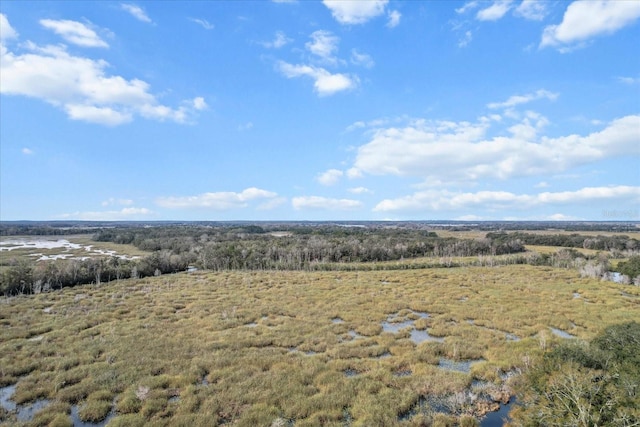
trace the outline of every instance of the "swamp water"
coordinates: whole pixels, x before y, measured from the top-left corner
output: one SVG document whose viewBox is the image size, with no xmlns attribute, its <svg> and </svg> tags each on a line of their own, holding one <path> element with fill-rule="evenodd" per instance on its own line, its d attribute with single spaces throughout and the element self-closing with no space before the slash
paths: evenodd
<svg viewBox="0 0 640 427">
<path fill-rule="evenodd" d="M 415 320 L 408 320 L 398 321 L 398 314 L 393 315 L 389 315 L 386 321 L 382 321 L 383 332 L 387 332 L 396 334 L 402 330 L 409 328 L 411 328 L 410 333 L 410 339 L 416 344 L 427 341 L 444 342 L 444 338 L 431 336 L 426 330 L 418 330 L 415 326 Z M 423 312 L 411 312 L 415 315 L 422 319 L 428 318 L 430 314 Z"/>
<path fill-rule="evenodd" d="M 16 384 L 0 388 L 0 406 L 7 411 L 16 415 L 16 419 L 20 422 L 27 422 L 32 420 L 36 413 L 45 408 L 50 404 L 50 400 L 46 399 L 41 399 L 31 403 L 22 405 L 18 405 L 11 400 L 16 388 Z M 115 414 L 113 408 L 104 420 L 96 423 L 89 422 L 85 422 L 80 419 L 79 412 L 80 409 L 78 405 L 73 405 L 71 409 L 71 419 L 74 427 L 104 427 Z"/>
</svg>

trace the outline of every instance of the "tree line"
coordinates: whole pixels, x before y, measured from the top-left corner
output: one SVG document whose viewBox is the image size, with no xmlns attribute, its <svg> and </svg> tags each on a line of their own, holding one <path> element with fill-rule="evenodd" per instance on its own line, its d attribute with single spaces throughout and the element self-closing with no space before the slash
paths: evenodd
<svg viewBox="0 0 640 427">
<path fill-rule="evenodd" d="M 554 246 L 572 248 L 579 248 L 606 251 L 633 251 L 640 250 L 640 240 L 624 235 L 605 235 L 589 236 L 577 234 L 542 234 L 518 232 L 492 232 L 485 235 L 490 239 L 500 242 L 516 239 L 523 244 L 528 245 Z"/>
<path fill-rule="evenodd" d="M 496 263 L 522 263 L 569 268 L 580 268 L 591 277 L 599 277 L 608 270 L 607 256 L 595 256 L 598 265 L 585 264 L 585 256 L 572 248 L 587 247 L 594 249 L 625 251 L 638 251 L 638 241 L 625 236 L 584 236 L 573 234 L 542 235 L 519 232 L 488 232 L 484 238 L 468 239 L 441 237 L 436 233 L 419 227 L 374 227 L 300 224 L 284 225 L 227 224 L 220 226 L 192 224 L 172 224 L 159 226 L 98 228 L 93 235 L 93 241 L 132 245 L 151 254 L 138 259 L 126 259 L 115 257 L 37 261 L 22 259 L 10 260 L 2 269 L 0 276 L 0 295 L 38 292 L 81 284 L 99 283 L 128 278 L 139 278 L 183 271 L 190 267 L 205 270 L 341 270 L 363 269 L 424 268 L 436 265 L 429 260 L 423 263 L 390 265 L 376 263 L 418 258 L 441 259 L 440 266 L 455 267 L 454 257 L 476 257 L 475 265 L 492 265 Z M 561 246 L 566 248 L 554 254 L 525 253 L 525 244 Z M 632 260 L 628 269 L 633 272 L 637 262 Z M 500 259 L 500 255 L 512 255 L 508 258 Z"/>
</svg>

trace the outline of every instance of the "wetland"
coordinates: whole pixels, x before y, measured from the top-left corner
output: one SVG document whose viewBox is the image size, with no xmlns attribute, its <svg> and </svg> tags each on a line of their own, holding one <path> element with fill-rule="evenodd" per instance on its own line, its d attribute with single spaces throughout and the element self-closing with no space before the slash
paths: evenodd
<svg viewBox="0 0 640 427">
<path fill-rule="evenodd" d="M 0 425 L 61 425 L 94 426 L 149 425 L 344 426 L 501 425 L 519 389 L 519 378 L 555 347 L 592 340 L 607 326 L 640 320 L 640 288 L 584 276 L 577 269 L 545 265 L 469 263 L 455 267 L 431 265 L 427 268 L 331 270 L 203 270 L 80 285 L 53 291 L 2 297 L 0 310 Z"/>
</svg>

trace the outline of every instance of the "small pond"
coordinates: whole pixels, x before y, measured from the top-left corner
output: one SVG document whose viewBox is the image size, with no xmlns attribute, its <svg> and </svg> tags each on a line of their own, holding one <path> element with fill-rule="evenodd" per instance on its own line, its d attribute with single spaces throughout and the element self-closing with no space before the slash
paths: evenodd
<svg viewBox="0 0 640 427">
<path fill-rule="evenodd" d="M 398 314 L 393 315 L 389 315 L 386 321 L 383 321 L 381 324 L 383 331 L 395 334 L 405 329 L 410 328 L 410 339 L 416 344 L 427 341 L 444 342 L 444 338 L 431 336 L 426 330 L 418 330 L 415 326 L 415 321 L 410 319 L 399 321 Z M 412 311 L 411 313 L 422 319 L 429 317 L 429 314 L 424 312 L 418 312 Z"/>
<path fill-rule="evenodd" d="M 514 405 L 516 400 L 513 398 L 506 404 L 501 404 L 500 409 L 497 411 L 488 413 L 480 422 L 480 427 L 502 427 L 508 419 L 508 413 L 511 409 L 512 405 Z"/>
<path fill-rule="evenodd" d="M 576 336 L 562 330 L 555 328 L 552 327 L 550 328 L 553 334 L 562 338 L 569 339 L 577 338 L 576 337 Z"/>
<path fill-rule="evenodd" d="M 35 414 L 48 406 L 52 402 L 47 399 L 42 399 L 26 404 L 18 405 L 11 400 L 16 388 L 16 384 L 0 388 L 0 407 L 11 413 L 15 413 L 16 417 L 19 422 L 28 422 L 32 420 Z M 79 416 L 79 405 L 73 405 L 71 409 L 71 419 L 74 427 L 104 427 L 115 414 L 114 408 L 103 421 L 96 423 L 82 421 Z"/>
</svg>

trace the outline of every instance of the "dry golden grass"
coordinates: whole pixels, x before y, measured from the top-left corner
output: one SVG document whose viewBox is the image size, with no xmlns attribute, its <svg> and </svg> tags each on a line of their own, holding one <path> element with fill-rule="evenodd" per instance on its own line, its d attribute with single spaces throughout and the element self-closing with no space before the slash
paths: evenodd
<svg viewBox="0 0 640 427">
<path fill-rule="evenodd" d="M 591 338 L 607 325 L 640 319 L 640 289 L 579 277 L 575 271 L 521 265 L 513 266 L 358 272 L 231 272 L 182 274 L 63 289 L 57 292 L 0 300 L 0 386 L 17 384 L 14 398 L 19 404 L 46 398 L 54 402 L 34 418 L 32 425 L 69 422 L 70 405 L 79 405 L 81 419 L 100 420 L 115 407 L 116 415 L 108 425 L 214 425 L 232 422 L 240 426 L 285 425 L 291 420 L 298 425 L 416 425 L 424 414 L 400 422 L 399 416 L 410 410 L 422 395 L 448 395 L 469 387 L 473 377 L 501 383 L 500 374 L 519 367 L 561 338 L 551 332 L 551 326 L 583 338 Z M 416 329 L 445 340 L 413 343 L 409 327 L 395 334 L 383 331 L 381 324 L 390 318 L 413 321 Z M 485 360 L 474 365 L 470 374 L 446 371 L 437 366 L 440 358 Z M 13 414 L 0 414 L 6 425 L 16 422 Z M 516 341 L 508 340 L 507 333 L 520 338 Z"/>
</svg>

